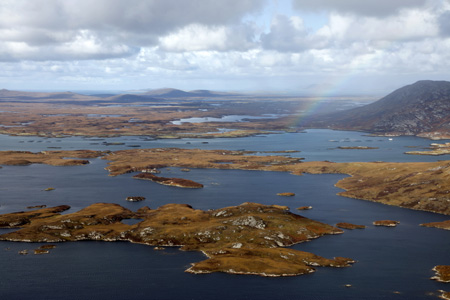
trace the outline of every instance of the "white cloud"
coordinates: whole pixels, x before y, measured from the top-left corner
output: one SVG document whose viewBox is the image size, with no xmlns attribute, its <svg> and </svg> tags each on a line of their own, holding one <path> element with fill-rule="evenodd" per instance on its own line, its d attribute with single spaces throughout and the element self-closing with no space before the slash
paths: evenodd
<svg viewBox="0 0 450 300">
<path fill-rule="evenodd" d="M 249 25 L 233 26 L 216 26 L 210 27 L 199 24 L 192 24 L 182 28 L 178 31 L 162 37 L 159 40 L 160 49 L 167 51 L 179 52 L 208 50 L 225 51 L 234 50 L 245 51 L 255 46 L 253 41 L 255 33 L 253 28 Z"/>
</svg>

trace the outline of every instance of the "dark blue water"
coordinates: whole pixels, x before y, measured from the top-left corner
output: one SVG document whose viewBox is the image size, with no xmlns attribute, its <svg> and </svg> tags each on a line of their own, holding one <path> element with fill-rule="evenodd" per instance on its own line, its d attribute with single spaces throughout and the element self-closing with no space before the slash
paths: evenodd
<svg viewBox="0 0 450 300">
<path fill-rule="evenodd" d="M 117 203 L 134 210 L 146 205 L 153 208 L 169 203 L 187 203 L 198 209 L 207 209 L 235 205 L 245 202 L 287 205 L 296 213 L 296 207 L 312 205 L 312 210 L 298 212 L 307 217 L 334 225 L 342 221 L 369 226 L 363 230 L 347 230 L 341 235 L 329 236 L 294 246 L 298 250 L 309 251 L 326 257 L 343 256 L 358 260 L 352 267 L 340 269 L 319 268 L 315 274 L 286 278 L 269 278 L 221 274 L 195 275 L 184 273 L 189 264 L 205 259 L 201 253 L 180 251 L 175 248 L 156 252 L 152 247 L 127 243 L 87 242 L 61 243 L 47 255 L 18 255 L 18 251 L 26 249 L 30 251 L 43 244 L 0 242 L 0 299 L 281 299 L 436 299 L 436 290 L 449 290 L 448 285 L 430 280 L 432 267 L 438 264 L 450 264 L 450 231 L 420 227 L 419 223 L 447 220 L 448 216 L 398 208 L 371 202 L 337 196 L 340 190 L 333 185 L 345 175 L 312 175 L 296 176 L 285 173 L 246 171 L 193 169 L 187 173 L 175 168 L 164 169 L 161 175 L 187 178 L 205 184 L 203 189 L 181 189 L 133 179 L 131 174 L 110 178 L 104 169 L 106 161 L 93 158 L 88 166 L 56 167 L 43 165 L 19 166 L 6 166 L 0 169 L 0 213 L 25 210 L 27 205 L 72 205 L 71 213 L 92 203 L 103 202 Z M 186 144 L 187 140 L 145 141 L 138 137 L 108 138 L 108 142 L 123 141 L 134 144 L 138 141 L 145 147 L 185 147 L 215 149 L 279 150 L 294 149 L 302 151 L 299 155 L 311 160 L 351 161 L 392 160 L 396 161 L 445 159 L 445 157 L 408 156 L 403 154 L 407 146 L 426 147 L 431 141 L 410 137 L 393 139 L 365 137 L 360 133 L 313 130 L 307 133 L 276 135 L 240 139 L 190 140 L 192 144 Z M 81 138 L 47 139 L 1 136 L 1 149 L 20 149 L 36 151 L 44 150 L 48 141 L 65 149 L 119 149 L 127 146 L 90 145 L 93 141 Z M 397 228 L 373 227 L 371 222 L 381 219 L 393 219 L 401 222 Z M 337 150 L 337 145 L 375 145 L 381 150 Z M 124 200 L 128 196 L 145 196 L 145 201 L 132 203 Z M 280 197 L 275 195 L 280 192 L 295 192 L 296 197 Z M 55 187 L 54 191 L 42 191 L 49 187 Z M 20 142 L 28 139 L 34 142 Z"/>
</svg>

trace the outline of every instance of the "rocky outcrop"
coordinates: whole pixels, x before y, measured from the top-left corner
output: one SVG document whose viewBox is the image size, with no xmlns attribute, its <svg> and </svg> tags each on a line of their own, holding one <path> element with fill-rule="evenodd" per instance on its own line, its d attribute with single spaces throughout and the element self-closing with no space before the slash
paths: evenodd
<svg viewBox="0 0 450 300">
<path fill-rule="evenodd" d="M 145 207 L 140 209 L 135 213 L 116 204 L 98 203 L 71 214 L 60 215 L 56 213 L 44 215 L 44 209 L 34 211 L 34 216 L 30 214 L 20 230 L 0 235 L 0 240 L 35 242 L 57 242 L 87 240 L 112 241 L 127 241 L 150 245 L 154 247 L 180 246 L 182 250 L 194 250 L 201 251 L 207 255 L 207 260 L 193 264 L 187 272 L 198 273 L 223 272 L 235 274 L 253 274 L 265 276 L 292 276 L 313 272 L 316 266 L 341 267 L 349 266 L 354 261 L 347 258 L 327 259 L 310 253 L 283 248 L 297 243 L 304 242 L 329 234 L 340 234 L 343 230 L 288 212 L 284 207 L 247 203 L 237 206 L 207 211 L 196 210 L 186 204 L 167 204 L 155 210 Z M 137 217 L 143 221 L 133 225 L 123 224 L 121 220 Z M 0 224 L 7 224 L 6 220 L 11 219 L 11 214 L 0 215 Z"/>
<path fill-rule="evenodd" d="M 126 198 L 126 201 L 133 202 L 137 202 L 144 201 L 146 198 L 142 196 L 130 196 Z"/>
</svg>

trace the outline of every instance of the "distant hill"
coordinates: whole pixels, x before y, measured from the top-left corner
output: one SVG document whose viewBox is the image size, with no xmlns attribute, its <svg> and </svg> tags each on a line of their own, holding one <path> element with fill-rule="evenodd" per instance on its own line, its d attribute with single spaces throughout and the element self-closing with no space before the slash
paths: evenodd
<svg viewBox="0 0 450 300">
<path fill-rule="evenodd" d="M 0 101 L 26 102 L 50 102 L 54 100 L 69 101 L 69 100 L 80 101 L 89 101 L 96 98 L 95 97 L 73 93 L 74 92 L 33 92 L 13 91 L 5 89 L 0 89 Z"/>
<path fill-rule="evenodd" d="M 170 88 L 165 88 L 163 89 L 158 89 L 149 91 L 140 95 L 145 95 L 154 97 L 159 98 L 188 98 L 209 97 L 230 96 L 234 96 L 238 94 L 235 94 L 223 92 L 219 92 L 207 90 L 195 90 L 187 92 L 182 90 Z"/>
<path fill-rule="evenodd" d="M 444 135 L 450 136 L 450 82 L 444 81 L 432 81 L 424 80 L 398 89 L 381 99 L 368 105 L 340 112 L 325 115 L 315 118 L 308 124 L 299 124 L 308 127 L 326 127 L 335 129 L 354 130 L 366 131 L 378 134 L 411 135 L 419 135 L 429 137 Z"/>
</svg>

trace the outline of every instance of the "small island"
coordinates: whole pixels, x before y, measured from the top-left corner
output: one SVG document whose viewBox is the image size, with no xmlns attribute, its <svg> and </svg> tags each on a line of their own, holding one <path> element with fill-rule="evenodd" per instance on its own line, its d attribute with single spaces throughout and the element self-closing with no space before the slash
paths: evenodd
<svg viewBox="0 0 450 300">
<path fill-rule="evenodd" d="M 298 207 L 297 210 L 308 210 L 312 209 L 312 206 L 300 206 L 302 207 Z"/>
<path fill-rule="evenodd" d="M 295 193 L 289 192 L 284 192 L 282 193 L 277 193 L 277 196 L 291 197 L 295 196 Z"/>
<path fill-rule="evenodd" d="M 395 227 L 400 223 L 399 221 L 389 220 L 378 220 L 380 221 L 375 221 L 374 220 L 373 225 L 378 226 L 391 227 Z"/>
<path fill-rule="evenodd" d="M 152 181 L 163 185 L 178 187 L 183 188 L 203 188 L 203 184 L 201 184 L 191 180 L 179 178 L 169 178 L 157 176 L 150 173 L 143 172 L 139 174 L 134 176 L 132 178 Z"/>
<path fill-rule="evenodd" d="M 310 253 L 287 248 L 288 246 L 318 238 L 324 235 L 342 234 L 343 230 L 289 212 L 286 208 L 274 205 L 263 205 L 255 203 L 244 203 L 240 205 L 207 211 L 197 210 L 186 204 L 168 204 L 155 209 L 144 207 L 134 212 L 117 204 L 105 203 L 96 203 L 74 213 L 60 215 L 68 206 L 40 209 L 29 212 L 22 212 L 0 215 L 0 228 L 20 228 L 19 230 L 0 235 L 0 240 L 20 242 L 44 242 L 49 243 L 90 240 L 101 241 L 126 241 L 158 247 L 176 246 L 185 251 L 201 251 L 207 256 L 206 260 L 194 263 L 185 271 L 198 274 L 216 272 L 222 272 L 234 274 L 250 274 L 264 276 L 294 276 L 314 272 L 316 267 L 346 267 L 355 262 L 351 259 L 340 257 L 329 259 Z M 130 225 L 120 222 L 125 219 L 143 219 L 138 224 Z M 45 251 L 49 249 L 40 248 Z"/>
</svg>

